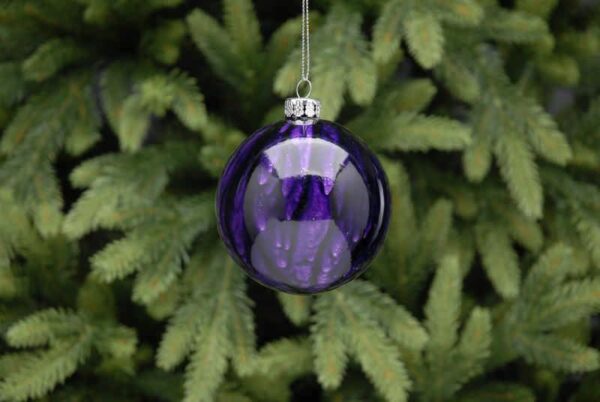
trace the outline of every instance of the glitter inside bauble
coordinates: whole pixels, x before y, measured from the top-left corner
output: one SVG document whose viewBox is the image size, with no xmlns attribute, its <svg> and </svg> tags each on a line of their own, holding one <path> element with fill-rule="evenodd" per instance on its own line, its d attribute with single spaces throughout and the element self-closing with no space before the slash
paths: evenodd
<svg viewBox="0 0 600 402">
<path fill-rule="evenodd" d="M 283 121 L 261 129 L 248 138 L 236 151 L 229 161 L 219 183 L 217 197 L 217 211 L 219 232 L 230 253 L 251 277 L 263 285 L 289 293 L 315 293 L 333 289 L 355 278 L 364 272 L 384 239 L 390 215 L 389 191 L 383 169 L 373 153 L 362 143 L 341 126 L 325 120 L 317 120 L 308 124 L 295 124 L 289 121 Z"/>
</svg>

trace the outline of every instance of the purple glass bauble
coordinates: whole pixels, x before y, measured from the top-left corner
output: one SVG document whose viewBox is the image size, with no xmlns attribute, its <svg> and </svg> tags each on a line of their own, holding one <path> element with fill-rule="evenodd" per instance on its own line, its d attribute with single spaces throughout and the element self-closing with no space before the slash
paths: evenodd
<svg viewBox="0 0 600 402">
<path fill-rule="evenodd" d="M 318 120 L 309 124 L 295 124 L 289 121 L 280 122 L 261 129 L 248 138 L 237 150 L 228 162 L 218 187 L 217 210 L 219 232 L 231 254 L 253 279 L 269 287 L 291 293 L 315 293 L 335 288 L 353 279 L 365 271 L 369 262 L 375 255 L 384 238 L 390 215 L 389 191 L 384 171 L 373 153 L 343 127 L 328 121 Z"/>
</svg>

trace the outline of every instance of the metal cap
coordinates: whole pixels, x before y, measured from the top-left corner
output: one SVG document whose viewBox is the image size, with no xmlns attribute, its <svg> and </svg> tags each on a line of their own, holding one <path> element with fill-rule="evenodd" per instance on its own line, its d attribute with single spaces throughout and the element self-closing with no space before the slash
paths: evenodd
<svg viewBox="0 0 600 402">
<path fill-rule="evenodd" d="M 298 97 L 294 98 L 287 98 L 285 102 L 285 116 L 287 120 L 292 122 L 295 124 L 310 124 L 319 119 L 320 113 L 320 102 L 317 100 L 309 98 L 301 98 Z"/>
</svg>

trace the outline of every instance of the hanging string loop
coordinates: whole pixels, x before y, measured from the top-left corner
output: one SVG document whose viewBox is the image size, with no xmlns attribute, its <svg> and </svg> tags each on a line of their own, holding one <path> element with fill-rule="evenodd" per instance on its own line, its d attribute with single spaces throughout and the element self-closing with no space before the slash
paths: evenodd
<svg viewBox="0 0 600 402">
<path fill-rule="evenodd" d="M 307 98 L 310 96 L 312 89 L 312 84 L 310 80 L 306 79 L 302 79 L 297 83 L 296 90 L 296 94 L 298 98 Z M 301 87 L 305 85 L 302 84 L 305 84 L 307 91 L 305 95 L 301 96 L 300 93 Z"/>
</svg>

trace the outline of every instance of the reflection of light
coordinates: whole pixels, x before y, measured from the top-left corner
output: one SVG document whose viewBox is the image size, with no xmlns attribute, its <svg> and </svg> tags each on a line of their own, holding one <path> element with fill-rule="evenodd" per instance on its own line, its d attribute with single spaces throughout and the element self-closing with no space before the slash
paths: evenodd
<svg viewBox="0 0 600 402">
<path fill-rule="evenodd" d="M 311 175 L 323 177 L 333 180 L 335 179 L 339 170 L 348 156 L 347 152 L 337 145 L 319 138 L 293 138 L 282 142 L 264 151 L 271 164 L 276 171 L 279 178 L 283 179 L 291 177 Z"/>
<path fill-rule="evenodd" d="M 285 199 L 282 194 L 281 187 L 281 181 L 269 171 L 269 169 L 261 164 L 259 164 L 252 174 L 247 186 L 244 198 L 244 215 L 246 227 L 249 234 L 253 237 L 260 231 L 264 231 L 266 228 L 267 220 L 272 217 L 283 217 L 285 208 Z"/>
<path fill-rule="evenodd" d="M 383 187 L 383 183 L 380 181 L 378 181 L 379 198 L 381 201 L 383 205 L 380 209 L 379 218 L 378 216 L 377 226 L 375 230 L 375 233 L 379 233 L 384 222 L 384 214 L 385 210 L 387 207 L 385 199 L 385 191 Z"/>
<path fill-rule="evenodd" d="M 370 201 L 368 197 L 368 190 L 358 171 L 353 164 L 347 164 L 337 177 L 333 191 L 333 214 L 337 219 L 337 223 L 341 231 L 346 234 L 346 239 L 353 245 L 359 241 L 368 223 Z"/>
<path fill-rule="evenodd" d="M 339 279 L 349 272 L 351 268 L 351 254 L 346 239 L 333 220 L 299 221 L 281 221 L 271 218 L 267 223 L 265 230 L 260 232 L 254 241 L 251 250 L 251 261 L 256 270 L 267 277 L 286 285 L 300 289 L 325 287 Z"/>
</svg>

